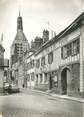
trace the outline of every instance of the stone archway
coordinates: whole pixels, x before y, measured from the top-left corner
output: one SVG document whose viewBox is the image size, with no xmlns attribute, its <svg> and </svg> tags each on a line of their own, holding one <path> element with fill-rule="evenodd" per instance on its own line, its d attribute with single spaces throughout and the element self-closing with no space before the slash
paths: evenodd
<svg viewBox="0 0 84 117">
<path fill-rule="evenodd" d="M 61 73 L 61 82 L 62 94 L 67 94 L 70 90 L 70 78 L 71 76 L 70 69 L 66 67 L 66 68 L 63 69 Z"/>
</svg>

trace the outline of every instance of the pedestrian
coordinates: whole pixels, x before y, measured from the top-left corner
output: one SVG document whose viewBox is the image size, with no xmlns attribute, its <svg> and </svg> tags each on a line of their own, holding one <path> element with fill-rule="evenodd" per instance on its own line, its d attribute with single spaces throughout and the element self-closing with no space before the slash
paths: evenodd
<svg viewBox="0 0 84 117">
<path fill-rule="evenodd" d="M 23 87 L 24 89 L 24 85 L 23 83 Z"/>
</svg>

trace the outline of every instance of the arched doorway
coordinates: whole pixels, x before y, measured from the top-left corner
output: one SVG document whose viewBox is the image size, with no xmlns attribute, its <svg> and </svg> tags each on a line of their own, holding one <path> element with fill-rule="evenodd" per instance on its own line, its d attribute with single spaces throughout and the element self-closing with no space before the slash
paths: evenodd
<svg viewBox="0 0 84 117">
<path fill-rule="evenodd" d="M 61 82 L 62 94 L 67 94 L 70 90 L 70 69 L 68 68 L 64 68 L 61 73 Z"/>
</svg>

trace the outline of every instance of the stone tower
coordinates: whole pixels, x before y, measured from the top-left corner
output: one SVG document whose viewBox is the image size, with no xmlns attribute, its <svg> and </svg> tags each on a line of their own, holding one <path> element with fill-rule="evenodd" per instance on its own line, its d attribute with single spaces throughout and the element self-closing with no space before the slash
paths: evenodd
<svg viewBox="0 0 84 117">
<path fill-rule="evenodd" d="M 49 31 L 48 30 L 44 30 L 43 33 L 43 38 L 42 36 L 43 40 L 43 43 L 47 42 L 49 39 Z"/>
<path fill-rule="evenodd" d="M 17 18 L 17 32 L 13 42 L 11 46 L 11 65 L 15 63 L 20 59 L 18 58 L 21 58 L 24 52 L 29 49 L 29 44 L 27 39 L 23 31 L 23 23 L 22 18 L 20 14 L 20 10 L 19 12 L 19 16 Z"/>
<path fill-rule="evenodd" d="M 23 26 L 22 17 L 20 16 L 20 12 L 19 10 L 19 15 L 17 19 L 17 33 L 19 31 L 23 31 Z"/>
</svg>

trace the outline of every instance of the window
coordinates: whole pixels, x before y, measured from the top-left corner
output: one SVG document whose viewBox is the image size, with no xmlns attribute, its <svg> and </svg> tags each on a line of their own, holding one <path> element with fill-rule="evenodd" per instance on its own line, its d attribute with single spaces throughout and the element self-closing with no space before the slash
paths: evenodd
<svg viewBox="0 0 84 117">
<path fill-rule="evenodd" d="M 28 63 L 27 65 L 28 71 L 30 68 L 30 63 Z"/>
<path fill-rule="evenodd" d="M 39 68 L 40 64 L 40 60 L 39 58 L 36 62 L 36 67 Z"/>
<path fill-rule="evenodd" d="M 55 88 L 56 87 L 58 87 L 58 78 L 56 74 L 53 78 Z"/>
<path fill-rule="evenodd" d="M 31 73 L 31 80 L 34 81 L 34 73 Z"/>
<path fill-rule="evenodd" d="M 67 56 L 67 46 L 64 46 L 63 49 L 63 58 L 66 58 Z"/>
<path fill-rule="evenodd" d="M 27 68 L 30 69 L 34 67 L 34 60 L 33 60 L 27 64 Z"/>
<path fill-rule="evenodd" d="M 32 60 L 32 69 L 34 66 L 34 60 Z"/>
<path fill-rule="evenodd" d="M 75 55 L 79 53 L 80 45 L 79 39 L 76 40 L 68 44 L 61 48 L 61 58 L 66 58 L 70 56 Z"/>
<path fill-rule="evenodd" d="M 45 84 L 48 80 L 48 76 L 46 72 L 45 75 L 45 82 L 44 80 Z"/>
<path fill-rule="evenodd" d="M 38 75 L 36 75 L 36 85 L 38 82 Z"/>
<path fill-rule="evenodd" d="M 27 77 L 27 81 L 30 81 L 30 75 L 28 73 Z"/>
<path fill-rule="evenodd" d="M 72 55 L 75 55 L 79 53 L 80 43 L 78 38 L 77 40 L 73 41 L 72 46 Z"/>
<path fill-rule="evenodd" d="M 30 63 L 30 69 L 34 67 L 34 61 L 33 59 Z"/>
<path fill-rule="evenodd" d="M 70 56 L 72 52 L 71 49 L 72 45 L 71 47 L 71 43 L 70 42 L 67 46 L 67 56 Z"/>
<path fill-rule="evenodd" d="M 51 64 L 52 64 L 53 60 L 53 52 L 50 52 L 48 55 L 48 63 Z"/>
<path fill-rule="evenodd" d="M 77 41 L 75 40 L 72 44 L 72 55 L 78 54 L 77 53 Z"/>
<path fill-rule="evenodd" d="M 41 66 L 44 66 L 45 64 L 45 57 L 42 57 L 41 60 Z"/>
<path fill-rule="evenodd" d="M 81 52 L 80 51 L 80 41 L 81 40 L 77 39 L 77 53 Z"/>
<path fill-rule="evenodd" d="M 40 83 L 42 83 L 42 74 L 40 74 Z"/>
</svg>

